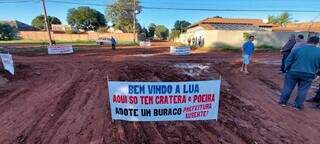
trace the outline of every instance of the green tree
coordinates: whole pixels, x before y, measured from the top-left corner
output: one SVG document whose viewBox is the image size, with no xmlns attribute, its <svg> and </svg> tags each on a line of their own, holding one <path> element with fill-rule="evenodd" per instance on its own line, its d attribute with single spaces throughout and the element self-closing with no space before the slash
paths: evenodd
<svg viewBox="0 0 320 144">
<path fill-rule="evenodd" d="M 111 5 L 107 6 L 106 14 L 111 21 L 114 25 L 115 28 L 118 29 L 122 30 L 124 32 L 132 32 L 134 31 L 133 27 L 134 19 L 134 13 L 138 14 L 141 10 L 141 8 L 139 0 L 137 0 L 135 1 L 136 3 L 134 4 L 134 1 L 135 0 L 117 0 L 116 2 Z M 138 22 L 136 18 L 136 26 L 138 26 Z M 136 5 L 136 9 L 134 9 L 134 6 L 135 4 Z M 137 30 L 136 28 L 136 32 L 139 32 L 138 28 Z"/>
<path fill-rule="evenodd" d="M 278 18 L 275 16 L 268 16 L 268 23 L 273 24 L 278 24 Z"/>
<path fill-rule="evenodd" d="M 32 25 L 34 28 L 41 29 L 45 29 L 46 27 L 44 15 L 40 15 L 36 17 L 32 20 Z M 61 24 L 61 21 L 56 17 L 52 16 L 48 16 L 49 27 L 51 30 L 51 24 Z"/>
<path fill-rule="evenodd" d="M 174 27 L 172 30 L 171 28 L 170 39 L 174 39 L 180 36 L 180 34 L 187 31 L 187 29 L 191 24 L 191 23 L 184 20 L 177 20 L 174 25 Z"/>
<path fill-rule="evenodd" d="M 0 40 L 12 40 L 16 38 L 17 36 L 17 32 L 16 28 L 13 27 L 8 24 L 4 24 L 0 23 Z"/>
<path fill-rule="evenodd" d="M 190 22 L 183 20 L 179 21 L 181 20 L 177 20 L 174 25 L 174 28 L 172 29 L 179 31 L 181 33 L 186 32 L 187 28 L 192 24 Z"/>
<path fill-rule="evenodd" d="M 102 27 L 106 26 L 106 20 L 103 14 L 96 10 L 89 7 L 79 7 L 77 8 L 73 8 L 68 10 L 67 19 L 68 24 L 78 29 L 89 30 L 96 30 L 100 27 Z"/>
<path fill-rule="evenodd" d="M 167 39 L 169 35 L 169 31 L 168 28 L 167 28 L 163 25 L 158 25 L 157 27 L 156 25 L 155 31 L 155 35 L 162 40 L 166 40 Z"/>
<path fill-rule="evenodd" d="M 170 40 L 174 40 L 174 39 L 179 37 L 181 33 L 180 31 L 173 29 L 172 29 L 170 33 Z"/>
<path fill-rule="evenodd" d="M 151 23 L 148 28 L 149 33 L 148 37 L 149 37 L 153 38 L 155 33 L 156 25 L 153 23 Z"/>
<path fill-rule="evenodd" d="M 293 18 L 290 16 L 292 15 L 287 12 L 283 12 L 285 13 L 280 14 L 278 20 L 279 18 L 279 24 L 284 25 L 288 25 L 286 24 L 291 23 Z"/>
<path fill-rule="evenodd" d="M 148 30 L 144 27 L 143 27 L 140 32 L 140 35 L 145 38 L 146 38 L 150 35 L 149 34 Z"/>
<path fill-rule="evenodd" d="M 292 18 L 291 14 L 287 13 L 289 12 L 284 12 L 277 16 L 269 16 L 268 19 L 268 23 L 274 24 L 278 24 L 284 26 L 288 24 L 289 23 L 291 23 L 293 18 Z"/>
</svg>

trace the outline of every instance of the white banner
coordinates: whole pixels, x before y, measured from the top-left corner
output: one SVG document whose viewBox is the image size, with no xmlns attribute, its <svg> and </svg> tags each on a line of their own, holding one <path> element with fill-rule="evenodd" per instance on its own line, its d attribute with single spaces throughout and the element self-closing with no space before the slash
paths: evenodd
<svg viewBox="0 0 320 144">
<path fill-rule="evenodd" d="M 189 46 L 180 47 L 170 46 L 170 54 L 173 55 L 190 55 L 191 53 L 191 47 Z"/>
<path fill-rule="evenodd" d="M 149 41 L 140 41 L 139 44 L 141 47 L 150 47 L 151 46 L 151 42 Z"/>
<path fill-rule="evenodd" d="M 53 46 L 48 46 L 48 54 L 68 54 L 73 53 L 73 49 L 72 45 L 51 45 Z"/>
<path fill-rule="evenodd" d="M 218 118 L 218 114 L 221 80 L 212 80 L 210 81 L 202 81 L 180 82 L 128 82 L 110 81 L 108 82 L 110 106 L 111 106 L 112 119 L 116 120 L 137 121 L 182 121 L 184 120 L 188 121 L 193 120 L 215 120 Z"/>
<path fill-rule="evenodd" d="M 1 53 L 0 56 L 5 69 L 8 71 L 13 75 L 14 75 L 14 66 L 12 56 L 11 54 L 5 54 Z"/>
</svg>

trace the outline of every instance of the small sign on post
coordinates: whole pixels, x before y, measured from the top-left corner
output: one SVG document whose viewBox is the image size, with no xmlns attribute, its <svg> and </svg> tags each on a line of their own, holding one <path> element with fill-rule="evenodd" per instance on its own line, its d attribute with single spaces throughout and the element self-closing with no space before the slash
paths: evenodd
<svg viewBox="0 0 320 144">
<path fill-rule="evenodd" d="M 181 56 L 190 55 L 191 53 L 191 47 L 189 46 L 175 47 L 177 46 L 170 46 L 170 54 L 172 55 L 176 55 Z"/>
<path fill-rule="evenodd" d="M 14 70 L 14 66 L 12 56 L 13 55 L 9 54 L 0 53 L 0 55 L 3 65 L 5 69 L 5 70 L 9 71 L 13 76 L 15 72 Z"/>
<path fill-rule="evenodd" d="M 114 120 L 137 121 L 183 121 L 206 120 L 218 120 L 218 114 L 221 80 L 211 80 L 209 81 L 200 81 L 178 82 L 130 82 L 108 81 L 109 95 L 109 99 L 111 108 L 112 118 Z"/>
<path fill-rule="evenodd" d="M 69 54 L 74 52 L 73 49 L 72 45 L 51 45 L 53 46 L 48 46 L 48 54 Z"/>
<path fill-rule="evenodd" d="M 140 41 L 139 44 L 139 46 L 143 48 L 147 48 L 151 46 L 151 42 L 149 41 Z"/>
</svg>

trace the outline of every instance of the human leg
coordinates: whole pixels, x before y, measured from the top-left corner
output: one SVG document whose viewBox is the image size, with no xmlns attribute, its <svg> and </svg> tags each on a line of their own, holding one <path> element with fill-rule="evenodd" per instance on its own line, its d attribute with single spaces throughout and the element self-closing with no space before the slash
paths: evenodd
<svg viewBox="0 0 320 144">
<path fill-rule="evenodd" d="M 307 76 L 302 76 L 303 79 L 300 79 L 298 82 L 298 95 L 295 101 L 295 102 L 294 106 L 299 109 L 301 109 L 306 98 L 307 93 L 311 86 L 313 78 L 312 77 L 308 78 Z"/>
<path fill-rule="evenodd" d="M 297 81 L 293 76 L 292 74 L 288 73 L 285 76 L 284 85 L 282 90 L 282 94 L 281 94 L 279 103 L 282 104 L 287 104 L 287 100 L 288 101 L 293 90 L 297 82 Z"/>
</svg>

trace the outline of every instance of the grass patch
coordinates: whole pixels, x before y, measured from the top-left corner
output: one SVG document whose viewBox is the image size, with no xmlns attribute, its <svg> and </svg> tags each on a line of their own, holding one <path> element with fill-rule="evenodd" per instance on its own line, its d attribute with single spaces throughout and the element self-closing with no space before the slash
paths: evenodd
<svg viewBox="0 0 320 144">
<path fill-rule="evenodd" d="M 48 43 L 48 41 L 44 41 L 38 40 L 39 41 L 33 40 L 12 40 L 8 41 L 0 41 L 0 44 L 4 45 L 9 44 L 7 45 L 13 44 L 11 45 L 18 44 L 28 44 L 43 45 L 47 45 Z M 63 44 L 80 45 L 97 45 L 95 40 L 82 41 L 78 40 L 79 41 L 56 41 L 56 44 Z M 131 41 L 117 41 L 117 45 L 120 46 L 133 46 L 138 44 Z"/>
<path fill-rule="evenodd" d="M 237 47 L 226 44 L 218 43 L 220 44 L 216 44 L 216 50 L 221 51 L 229 51 L 236 52 L 241 51 L 241 47 Z M 255 51 L 277 51 L 281 48 L 278 47 L 276 47 L 269 45 L 268 45 L 262 44 L 264 45 L 260 45 L 256 46 Z"/>
<path fill-rule="evenodd" d="M 269 45 L 260 45 L 256 47 L 257 50 L 266 51 L 276 51 L 280 50 L 280 47 L 276 47 Z"/>
</svg>

